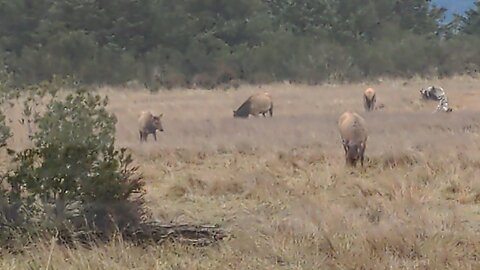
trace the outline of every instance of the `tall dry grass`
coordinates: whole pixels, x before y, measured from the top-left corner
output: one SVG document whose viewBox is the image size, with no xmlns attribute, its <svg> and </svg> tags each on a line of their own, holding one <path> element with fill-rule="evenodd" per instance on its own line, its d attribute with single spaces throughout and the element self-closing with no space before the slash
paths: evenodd
<svg viewBox="0 0 480 270">
<path fill-rule="evenodd" d="M 479 81 L 467 77 L 434 81 L 415 79 L 409 81 L 389 80 L 370 84 L 311 86 L 280 84 L 261 86 L 244 86 L 236 91 L 175 90 L 153 94 L 122 89 L 102 88 L 101 92 L 111 97 L 110 109 L 118 116 L 117 143 L 132 150 L 146 177 L 148 205 L 154 217 L 169 222 L 218 223 L 231 232 L 232 237 L 214 247 L 196 248 L 172 244 L 144 249 L 119 241 L 90 250 L 83 249 L 71 250 L 44 242 L 30 248 L 20 255 L 3 254 L 0 266 L 7 269 L 44 268 L 48 264 L 54 269 L 385 269 L 480 269 L 480 156 L 479 152 L 480 102 Z M 339 114 L 348 109 L 359 111 L 367 120 L 369 132 L 366 154 L 368 161 L 365 170 L 346 168 L 336 124 Z M 270 91 L 274 99 L 274 118 L 233 119 L 233 112 L 252 92 Z M 145 109 L 163 112 L 165 132 L 158 136 L 159 142 L 139 143 L 136 120 L 140 111 Z M 450 114 L 433 114 L 436 103 L 419 101 L 419 89 L 430 84 L 443 86 L 455 111 Z M 365 114 L 360 97 L 367 86 L 373 86 L 378 94 L 378 102 L 386 104 L 384 110 Z M 27 144 L 23 127 L 14 125 L 16 136 L 12 141 L 18 148 Z M 19 112 L 10 111 L 8 115 L 14 118 Z"/>
</svg>

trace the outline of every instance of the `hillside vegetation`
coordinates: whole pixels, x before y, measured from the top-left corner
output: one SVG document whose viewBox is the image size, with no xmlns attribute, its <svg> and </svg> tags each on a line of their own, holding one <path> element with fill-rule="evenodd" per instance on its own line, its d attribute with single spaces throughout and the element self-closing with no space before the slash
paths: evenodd
<svg viewBox="0 0 480 270">
<path fill-rule="evenodd" d="M 304 0 L 298 1 L 276 0 L 214 0 L 182 0 L 173 2 L 169 0 L 147 0 L 91 1 L 81 0 L 21 1 L 0 0 L 0 56 L 2 75 L 12 77 L 17 84 L 33 83 L 47 79 L 54 75 L 72 75 L 82 82 L 90 84 L 120 84 L 134 80 L 151 88 L 181 86 L 197 86 L 210 88 L 220 84 L 241 81 L 256 83 L 287 80 L 308 83 L 331 81 L 357 81 L 375 77 L 444 76 L 459 74 L 474 74 L 479 70 L 480 60 L 479 3 L 463 17 L 447 25 L 439 24 L 446 10 L 433 7 L 430 1 L 418 0 L 395 1 L 387 0 L 370 0 L 359 3 L 341 0 Z"/>
</svg>

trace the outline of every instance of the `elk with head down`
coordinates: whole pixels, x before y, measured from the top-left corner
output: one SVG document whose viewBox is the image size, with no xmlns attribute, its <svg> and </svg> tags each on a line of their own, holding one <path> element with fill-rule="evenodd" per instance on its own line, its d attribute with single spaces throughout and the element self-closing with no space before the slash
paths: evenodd
<svg viewBox="0 0 480 270">
<path fill-rule="evenodd" d="M 247 118 L 250 114 L 251 115 L 257 116 L 261 114 L 265 117 L 267 112 L 268 112 L 271 118 L 273 115 L 273 103 L 272 98 L 270 94 L 266 92 L 261 92 L 263 93 L 258 93 L 250 96 L 237 110 L 233 111 L 235 117 Z"/>
<path fill-rule="evenodd" d="M 376 93 L 374 89 L 373 88 L 369 88 L 365 90 L 364 95 L 364 107 L 366 111 L 371 111 L 375 110 L 376 97 Z"/>
<path fill-rule="evenodd" d="M 344 148 L 346 161 L 347 165 L 356 166 L 357 161 L 360 160 L 361 165 L 363 168 L 364 160 L 364 155 L 366 147 L 367 137 L 367 132 L 366 123 L 364 119 L 359 115 L 355 112 L 347 111 L 342 114 L 339 118 L 338 123 L 338 128 L 341 136 L 343 148 Z"/>
</svg>

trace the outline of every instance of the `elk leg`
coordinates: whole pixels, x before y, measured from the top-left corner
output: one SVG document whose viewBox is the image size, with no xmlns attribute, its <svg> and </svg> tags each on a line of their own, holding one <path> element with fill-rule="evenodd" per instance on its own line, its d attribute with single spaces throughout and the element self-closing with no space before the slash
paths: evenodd
<svg viewBox="0 0 480 270">
<path fill-rule="evenodd" d="M 347 156 L 348 148 L 348 143 L 347 141 L 342 139 L 342 145 L 344 149 L 345 153 L 346 157 Z"/>
<path fill-rule="evenodd" d="M 361 166 L 363 167 L 364 165 L 364 157 L 365 147 L 366 146 L 362 147 L 360 155 Z"/>
</svg>

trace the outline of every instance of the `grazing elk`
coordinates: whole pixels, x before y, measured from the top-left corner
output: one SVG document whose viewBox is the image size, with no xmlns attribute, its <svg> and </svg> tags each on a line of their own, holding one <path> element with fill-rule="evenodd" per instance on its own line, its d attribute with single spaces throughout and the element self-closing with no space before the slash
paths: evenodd
<svg viewBox="0 0 480 270">
<path fill-rule="evenodd" d="M 345 153 L 346 163 L 349 165 L 356 166 L 357 161 L 360 160 L 361 165 L 363 168 L 365 148 L 366 150 L 367 132 L 366 123 L 364 119 L 359 115 L 355 112 L 347 111 L 342 114 L 339 118 L 338 123 L 338 127 L 341 137 L 343 146 Z"/>
<path fill-rule="evenodd" d="M 369 88 L 365 90 L 364 95 L 364 107 L 366 111 L 371 111 L 375 110 L 376 98 L 376 93 L 374 89 L 373 88 Z"/>
<path fill-rule="evenodd" d="M 266 92 L 261 92 L 263 93 L 258 93 L 250 96 L 237 110 L 233 111 L 234 117 L 246 118 L 250 115 L 257 116 L 261 114 L 265 117 L 267 112 L 269 113 L 271 118 L 273 115 L 273 103 L 272 98 L 270 94 Z"/>
</svg>

